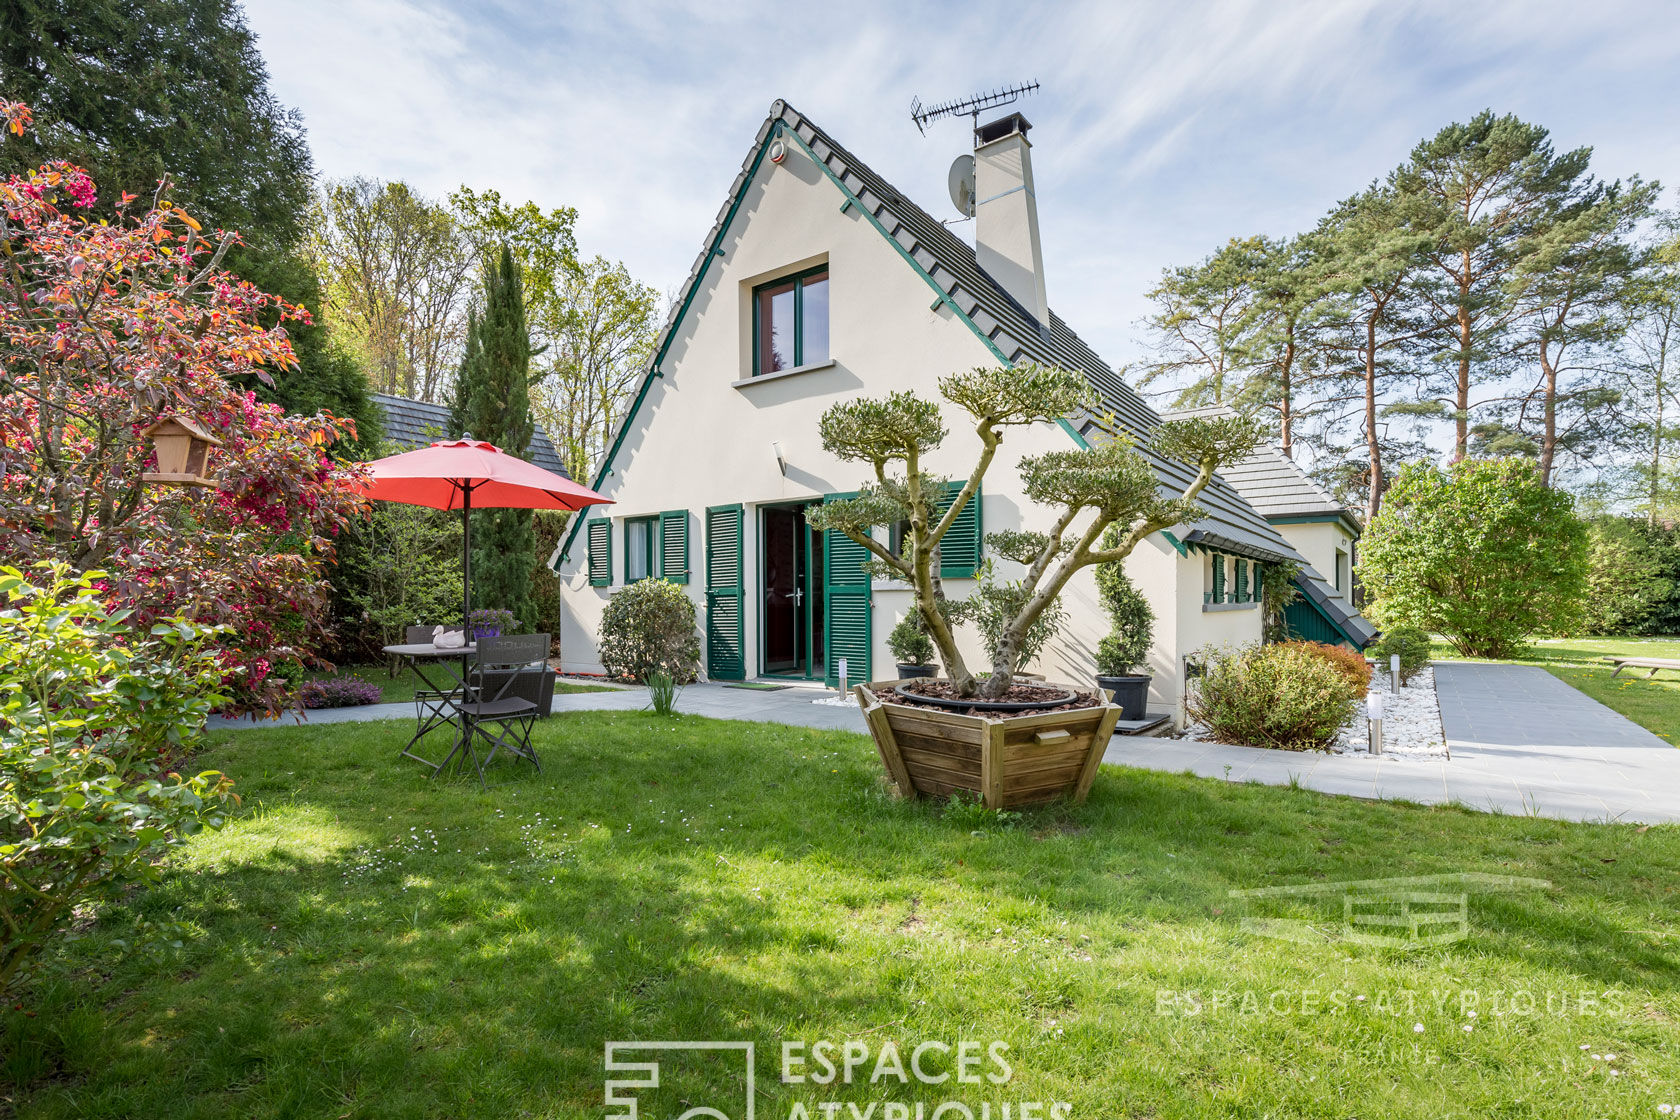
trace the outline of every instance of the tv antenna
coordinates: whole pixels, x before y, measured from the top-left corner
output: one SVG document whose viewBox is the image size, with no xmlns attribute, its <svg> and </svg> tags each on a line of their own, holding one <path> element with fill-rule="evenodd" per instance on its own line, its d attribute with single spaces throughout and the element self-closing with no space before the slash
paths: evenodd
<svg viewBox="0 0 1680 1120">
<path fill-rule="evenodd" d="M 1032 81 L 1027 83 L 998 89 L 991 92 L 968 98 L 953 100 L 925 107 L 918 96 L 912 99 L 910 117 L 924 136 L 927 125 L 942 118 L 969 115 L 976 126 L 981 112 L 1013 103 L 1023 96 L 1035 92 L 1040 88 L 1038 82 Z"/>
</svg>

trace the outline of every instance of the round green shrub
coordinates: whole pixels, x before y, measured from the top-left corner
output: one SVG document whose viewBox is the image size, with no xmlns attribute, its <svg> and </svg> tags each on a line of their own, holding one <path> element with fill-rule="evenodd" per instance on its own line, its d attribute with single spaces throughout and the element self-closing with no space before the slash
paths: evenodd
<svg viewBox="0 0 1680 1120">
<path fill-rule="evenodd" d="M 609 598 L 600 626 L 600 657 L 608 675 L 646 681 L 651 673 L 664 672 L 679 684 L 696 680 L 701 662 L 695 608 L 681 587 L 667 580 L 649 578 L 629 585 Z"/>
<path fill-rule="evenodd" d="M 1432 649 L 1431 639 L 1425 631 L 1417 627 L 1401 625 L 1384 630 L 1378 641 L 1368 647 L 1367 652 L 1377 664 L 1377 672 L 1387 673 L 1392 655 L 1399 654 L 1402 683 L 1408 682 L 1430 664 Z"/>
<path fill-rule="evenodd" d="M 1299 646 L 1272 644 L 1212 652 L 1204 658 L 1204 674 L 1186 702 L 1191 717 L 1208 726 L 1220 741 L 1291 750 L 1326 749 L 1354 714 L 1356 703 L 1350 681 L 1333 663 Z"/>
<path fill-rule="evenodd" d="M 913 610 L 897 623 L 887 637 L 887 645 L 898 663 L 919 666 L 928 664 L 935 655 L 934 643 L 922 624 L 919 614 Z"/>
</svg>

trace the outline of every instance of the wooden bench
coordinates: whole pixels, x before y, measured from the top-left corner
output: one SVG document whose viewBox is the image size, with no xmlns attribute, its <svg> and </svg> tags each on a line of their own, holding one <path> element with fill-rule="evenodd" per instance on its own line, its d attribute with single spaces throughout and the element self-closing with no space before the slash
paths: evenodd
<svg viewBox="0 0 1680 1120">
<path fill-rule="evenodd" d="M 1673 659 L 1605 656 L 1603 660 L 1614 664 L 1616 668 L 1612 675 L 1613 680 L 1624 669 L 1650 669 L 1646 679 L 1652 679 L 1660 669 L 1680 671 L 1680 659 Z"/>
</svg>

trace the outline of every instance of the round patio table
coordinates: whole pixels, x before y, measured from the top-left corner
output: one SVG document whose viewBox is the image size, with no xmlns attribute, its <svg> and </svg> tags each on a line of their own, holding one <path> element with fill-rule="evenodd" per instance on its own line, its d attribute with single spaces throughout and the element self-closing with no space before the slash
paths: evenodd
<svg viewBox="0 0 1680 1120">
<path fill-rule="evenodd" d="M 417 731 L 399 753 L 399 757 L 409 757 L 431 767 L 433 778 L 464 752 L 466 741 L 463 721 L 458 718 L 458 705 L 469 695 L 469 663 L 476 650 L 476 643 L 469 643 L 462 647 L 440 647 L 430 643 L 388 645 L 382 648 L 384 653 L 398 658 L 412 667 L 416 675 L 430 691 L 423 700 L 417 691 Z M 439 722 L 449 722 L 458 728 L 451 749 L 441 762 L 434 762 L 412 752 L 419 740 Z M 442 688 L 428 676 L 424 665 L 438 668 L 455 682 Z M 428 713 L 421 715 L 421 704 L 431 705 Z M 454 669 L 458 662 L 459 672 Z"/>
</svg>

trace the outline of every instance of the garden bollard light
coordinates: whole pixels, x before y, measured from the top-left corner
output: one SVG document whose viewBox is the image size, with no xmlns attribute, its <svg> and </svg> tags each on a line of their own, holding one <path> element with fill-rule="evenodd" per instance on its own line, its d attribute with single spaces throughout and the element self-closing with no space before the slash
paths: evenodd
<svg viewBox="0 0 1680 1120">
<path fill-rule="evenodd" d="M 1369 727 L 1369 753 L 1374 756 L 1383 754 L 1382 741 L 1383 697 L 1380 693 L 1372 692 L 1367 695 L 1367 712 Z"/>
<path fill-rule="evenodd" d="M 848 686 L 848 667 L 846 658 L 839 658 L 837 661 L 837 673 L 840 694 L 844 695 L 849 691 Z"/>
<path fill-rule="evenodd" d="M 1397 654 L 1392 654 L 1390 659 L 1391 681 L 1391 690 L 1397 694 L 1402 686 L 1400 663 L 1400 656 Z"/>
</svg>

